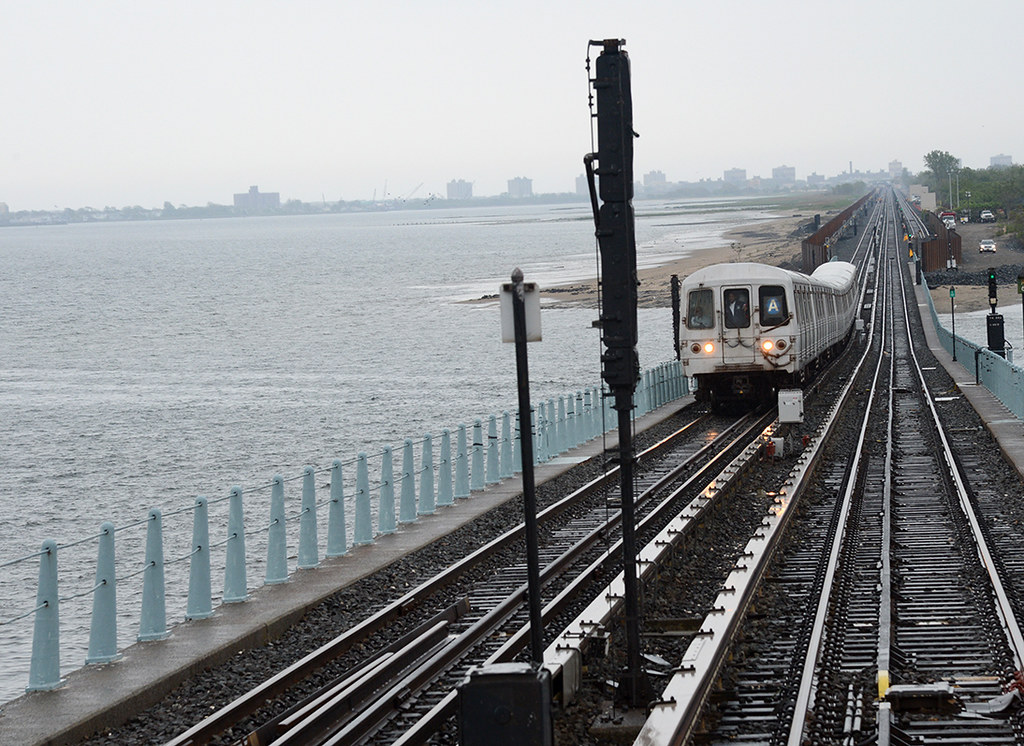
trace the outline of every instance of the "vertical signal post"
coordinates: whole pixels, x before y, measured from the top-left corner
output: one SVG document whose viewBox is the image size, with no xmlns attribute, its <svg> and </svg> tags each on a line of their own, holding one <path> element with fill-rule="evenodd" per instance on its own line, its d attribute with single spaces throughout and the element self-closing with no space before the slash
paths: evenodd
<svg viewBox="0 0 1024 746">
<path fill-rule="evenodd" d="M 601 261 L 601 305 L 599 322 L 604 350 L 602 356 L 602 376 L 610 390 L 618 418 L 620 479 L 623 540 L 623 561 L 626 649 L 627 661 L 620 688 L 631 706 L 642 706 L 649 700 L 652 690 L 643 668 L 639 640 L 639 586 L 637 577 L 634 503 L 632 422 L 633 396 L 639 376 L 639 363 L 637 353 L 637 306 L 638 286 L 633 205 L 633 138 L 630 66 L 623 39 L 607 39 L 589 43 L 603 48 L 596 64 L 596 75 L 591 82 L 595 93 L 598 151 L 585 157 Z"/>
</svg>

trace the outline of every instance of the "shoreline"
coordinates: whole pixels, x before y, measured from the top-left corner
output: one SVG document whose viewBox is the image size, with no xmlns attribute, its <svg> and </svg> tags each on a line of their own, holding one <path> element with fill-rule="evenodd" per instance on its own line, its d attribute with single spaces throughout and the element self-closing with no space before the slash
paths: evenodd
<svg viewBox="0 0 1024 746">
<path fill-rule="evenodd" d="M 808 227 L 813 221 L 813 212 L 799 212 L 738 227 L 723 234 L 721 246 L 698 249 L 687 255 L 663 264 L 638 270 L 638 305 L 642 308 L 671 307 L 671 277 L 676 274 L 680 280 L 697 270 L 713 264 L 735 262 L 756 262 L 798 269 L 801 261 L 801 241 L 812 233 Z M 597 280 L 591 279 L 565 283 L 541 289 L 541 297 L 544 307 L 597 307 Z"/>
</svg>

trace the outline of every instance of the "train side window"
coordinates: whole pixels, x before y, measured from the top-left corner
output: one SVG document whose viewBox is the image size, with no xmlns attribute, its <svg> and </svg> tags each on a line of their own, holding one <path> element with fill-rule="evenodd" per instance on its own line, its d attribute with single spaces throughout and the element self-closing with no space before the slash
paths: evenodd
<svg viewBox="0 0 1024 746">
<path fill-rule="evenodd" d="M 688 296 L 686 322 L 688 329 L 709 329 L 714 327 L 714 318 L 713 291 L 709 287 L 690 291 Z"/>
<path fill-rule="evenodd" d="M 784 288 L 780 286 L 761 286 L 758 291 L 759 303 L 760 325 L 764 327 L 772 327 L 786 325 L 789 319 L 789 312 Z"/>
<path fill-rule="evenodd" d="M 726 328 L 746 328 L 750 326 L 749 291 L 745 288 L 733 288 L 725 290 L 725 306 L 724 311 Z"/>
</svg>

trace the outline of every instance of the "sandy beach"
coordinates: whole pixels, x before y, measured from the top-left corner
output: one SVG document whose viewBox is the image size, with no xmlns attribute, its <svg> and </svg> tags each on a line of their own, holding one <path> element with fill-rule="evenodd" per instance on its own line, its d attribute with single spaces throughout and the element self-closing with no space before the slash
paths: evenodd
<svg viewBox="0 0 1024 746">
<path fill-rule="evenodd" d="M 676 274 L 680 279 L 705 266 L 732 261 L 757 262 L 798 269 L 801 261 L 801 241 L 811 233 L 805 229 L 813 220 L 814 210 L 801 212 L 797 210 L 792 215 L 745 226 L 726 233 L 721 247 L 697 249 L 689 256 L 659 266 L 640 270 L 639 307 L 669 307 L 671 303 L 671 277 Z M 592 279 L 563 285 L 541 288 L 541 294 L 546 305 L 597 307 L 596 280 Z"/>
<path fill-rule="evenodd" d="M 837 211 L 830 206 L 810 203 L 794 203 L 788 216 L 741 227 L 724 234 L 722 246 L 698 249 L 688 256 L 656 267 L 640 269 L 639 307 L 669 307 L 671 303 L 671 276 L 675 274 L 681 279 L 701 268 L 712 264 L 739 261 L 752 261 L 802 271 L 801 242 L 812 233 L 810 226 L 815 213 L 821 214 L 823 224 Z M 959 227 L 965 242 L 963 270 L 980 272 L 985 266 L 1020 265 L 1022 253 L 1005 245 L 998 255 L 987 254 L 979 256 L 974 248 L 981 237 L 997 237 L 997 228 L 990 223 Z M 541 288 L 541 294 L 546 305 L 597 307 L 596 279 Z M 964 284 L 962 279 L 956 286 L 956 310 L 966 312 L 988 309 L 988 286 Z M 943 285 L 930 289 L 936 309 L 949 312 L 949 286 Z M 999 290 L 1002 303 L 1020 303 L 1015 285 L 1004 285 Z"/>
</svg>

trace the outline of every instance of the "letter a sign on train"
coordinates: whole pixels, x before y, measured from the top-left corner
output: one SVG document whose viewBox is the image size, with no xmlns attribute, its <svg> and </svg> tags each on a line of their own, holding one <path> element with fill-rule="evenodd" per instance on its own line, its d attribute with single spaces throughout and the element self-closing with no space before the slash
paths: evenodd
<svg viewBox="0 0 1024 746">
<path fill-rule="evenodd" d="M 771 298 L 768 303 L 768 307 L 767 312 L 768 315 L 778 315 L 782 312 L 779 306 L 779 302 L 777 298 Z"/>
</svg>

